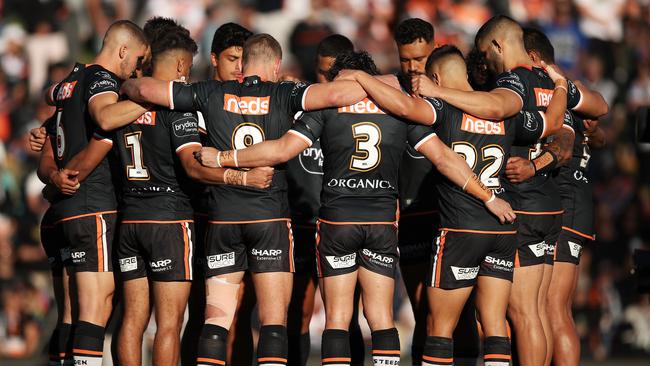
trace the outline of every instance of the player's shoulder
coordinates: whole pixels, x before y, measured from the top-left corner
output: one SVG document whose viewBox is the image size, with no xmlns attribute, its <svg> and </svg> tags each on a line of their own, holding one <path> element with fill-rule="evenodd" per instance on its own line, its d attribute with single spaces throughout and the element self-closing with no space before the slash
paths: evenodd
<svg viewBox="0 0 650 366">
<path fill-rule="evenodd" d="M 121 82 L 120 78 L 115 74 L 100 65 L 95 64 L 89 65 L 84 68 L 84 75 L 86 79 L 88 90 L 91 93 L 108 90 L 115 90 L 119 89 Z"/>
</svg>

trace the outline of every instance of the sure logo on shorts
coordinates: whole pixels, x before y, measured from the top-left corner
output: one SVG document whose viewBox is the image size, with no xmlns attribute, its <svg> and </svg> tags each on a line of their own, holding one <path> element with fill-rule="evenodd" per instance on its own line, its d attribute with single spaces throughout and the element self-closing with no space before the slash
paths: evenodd
<svg viewBox="0 0 650 366">
<path fill-rule="evenodd" d="M 461 125 L 461 130 L 472 133 L 488 135 L 505 135 L 505 123 L 502 121 L 490 121 L 481 119 L 464 113 L 463 118 Z"/>
<path fill-rule="evenodd" d="M 570 251 L 572 256 L 579 259 L 582 246 L 574 242 L 570 241 L 568 241 Z"/>
<path fill-rule="evenodd" d="M 553 90 L 546 89 L 542 88 L 534 88 L 534 91 L 536 99 L 536 106 L 539 107 L 546 107 L 549 105 L 553 95 Z"/>
<path fill-rule="evenodd" d="M 62 83 L 59 87 L 56 97 L 56 101 L 61 101 L 70 98 L 76 85 L 77 81 L 72 81 L 74 82 L 68 82 Z"/>
<path fill-rule="evenodd" d="M 338 257 L 336 256 L 327 256 L 325 257 L 328 262 L 333 269 L 337 269 L 350 268 L 356 264 L 356 253 L 350 254 Z"/>
<path fill-rule="evenodd" d="M 235 252 L 230 252 L 228 253 L 219 254 L 215 255 L 207 256 L 207 262 L 208 268 L 212 269 L 225 268 L 223 267 L 233 266 L 235 263 Z"/>
<path fill-rule="evenodd" d="M 270 101 L 270 96 L 262 97 L 241 97 L 231 94 L 224 94 L 224 105 L 223 109 L 229 112 L 247 115 L 265 115 L 269 113 Z"/>
<path fill-rule="evenodd" d="M 154 111 L 148 111 L 143 114 L 137 119 L 132 123 L 134 124 L 138 124 L 151 126 L 155 126 L 155 120 L 156 112 Z"/>
<path fill-rule="evenodd" d="M 454 276 L 456 280 L 470 280 L 476 278 L 478 274 L 479 270 L 479 266 L 473 267 L 461 267 L 451 266 L 451 269 Z"/>
<path fill-rule="evenodd" d="M 367 98 L 364 99 L 352 105 L 344 106 L 338 108 L 338 112 L 341 113 L 370 114 L 385 114 L 385 112 L 378 107 L 375 103 Z"/>
<path fill-rule="evenodd" d="M 536 257 L 540 257 L 544 255 L 546 251 L 547 246 L 545 242 L 540 243 L 528 245 L 529 248 L 533 253 Z"/>
<path fill-rule="evenodd" d="M 138 259 L 134 256 L 126 258 L 123 258 L 119 260 L 120 268 L 121 272 L 127 272 L 135 270 L 138 268 L 137 260 Z"/>
</svg>

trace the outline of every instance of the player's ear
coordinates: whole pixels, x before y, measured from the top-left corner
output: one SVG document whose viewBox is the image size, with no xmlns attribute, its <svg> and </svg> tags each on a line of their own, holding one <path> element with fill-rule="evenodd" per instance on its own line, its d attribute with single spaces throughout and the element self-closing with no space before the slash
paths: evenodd
<svg viewBox="0 0 650 366">
<path fill-rule="evenodd" d="M 210 57 L 211 63 L 214 68 L 217 68 L 218 66 L 218 56 L 213 52 L 211 52 Z"/>
<path fill-rule="evenodd" d="M 126 56 L 128 48 L 126 45 L 121 45 L 119 49 L 119 57 L 122 59 L 124 59 Z"/>
<path fill-rule="evenodd" d="M 498 54 L 501 54 L 502 52 L 502 48 L 500 44 L 497 40 L 493 39 L 491 42 L 492 44 L 492 46 Z"/>
<path fill-rule="evenodd" d="M 528 54 L 529 58 L 535 63 L 537 63 L 541 60 L 540 59 L 537 53 L 532 51 L 528 52 Z"/>
</svg>

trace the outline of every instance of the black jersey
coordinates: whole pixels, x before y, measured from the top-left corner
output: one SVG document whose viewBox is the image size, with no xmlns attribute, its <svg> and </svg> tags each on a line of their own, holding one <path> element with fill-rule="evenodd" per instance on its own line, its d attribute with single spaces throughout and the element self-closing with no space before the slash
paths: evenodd
<svg viewBox="0 0 650 366">
<path fill-rule="evenodd" d="M 323 175 L 323 163 L 324 159 L 319 139 L 309 147 L 302 152 L 296 157 L 287 162 L 287 174 L 289 186 L 288 195 L 292 224 L 305 225 L 311 225 L 316 223 L 320 206 L 320 196 L 322 187 Z"/>
<path fill-rule="evenodd" d="M 56 137 L 51 139 L 52 146 L 57 166 L 63 168 L 81 151 L 86 147 L 91 139 L 99 139 L 110 144 L 111 142 L 91 118 L 87 106 L 92 98 L 103 93 L 113 93 L 118 94 L 121 82 L 116 75 L 98 65 L 90 65 L 76 64 L 70 74 L 62 81 L 53 88 L 52 97 L 56 104 L 57 111 L 55 123 L 50 128 L 49 134 Z M 55 215 L 59 220 L 92 213 L 111 211 L 116 210 L 116 201 L 108 158 L 104 158 L 100 164 L 88 176 L 74 195 L 68 196 L 60 194 L 55 197 L 52 204 Z"/>
<path fill-rule="evenodd" d="M 420 217 L 424 215 L 438 215 L 438 202 L 437 191 L 433 188 L 437 183 L 437 171 L 432 163 L 424 156 L 415 150 L 412 146 L 407 144 L 401 160 L 399 171 L 399 191 L 400 213 L 400 220 L 406 220 L 413 217 Z"/>
<path fill-rule="evenodd" d="M 339 222 L 367 223 L 378 222 L 392 222 L 396 220 L 398 190 L 398 169 L 407 141 L 416 148 L 422 143 L 435 135 L 431 127 L 409 124 L 386 114 L 369 99 L 365 99 L 353 105 L 337 108 L 332 108 L 303 114 L 296 122 L 290 132 L 304 139 L 311 144 L 319 138 L 325 158 L 323 184 L 319 217 L 324 220 Z"/>
<path fill-rule="evenodd" d="M 522 101 L 522 111 L 545 111 L 551 100 L 554 90 L 554 83 L 543 69 L 535 67 L 520 66 L 499 76 L 496 82 L 496 87 L 513 91 Z M 556 184 L 548 174 L 539 174 L 522 183 L 514 184 L 504 181 L 508 191 L 513 191 L 513 208 L 523 213 L 560 213 L 562 209 Z M 541 147 L 548 141 L 544 139 L 525 146 L 514 146 L 511 150 L 512 156 L 516 156 L 531 160 L 537 157 L 541 151 Z M 573 83 L 569 82 L 569 92 L 567 98 L 567 108 L 574 108 L 579 105 L 581 96 L 578 90 Z"/>
<path fill-rule="evenodd" d="M 172 95 L 172 109 L 184 111 L 200 111 L 205 119 L 209 146 L 222 150 L 242 149 L 265 140 L 279 139 L 291 127 L 294 114 L 304 109 L 304 98 L 308 85 L 303 83 L 285 82 L 278 83 L 264 82 L 257 76 L 246 77 L 242 83 L 235 81 L 207 81 L 191 84 L 172 82 L 170 91 Z M 209 187 L 208 214 L 211 220 L 229 222 L 246 222 L 289 218 L 286 170 L 281 166 L 276 168 L 271 187 L 267 189 L 224 185 L 213 185 Z"/>
<path fill-rule="evenodd" d="M 123 206 L 121 210 L 124 220 L 167 221 L 192 219 L 193 211 L 190 203 L 191 185 L 177 154 L 184 149 L 191 146 L 201 146 L 198 130 L 198 122 L 196 116 L 190 112 L 181 113 L 163 109 L 148 111 L 131 124 L 124 127 L 115 132 L 114 143 L 120 159 L 122 187 L 122 196 Z"/>
<path fill-rule="evenodd" d="M 544 131 L 544 118 L 540 112 L 521 112 L 511 118 L 501 121 L 488 121 L 469 115 L 438 99 L 425 99 L 433 106 L 436 113 L 436 121 L 434 128 L 439 138 L 448 146 L 463 157 L 482 183 L 501 197 L 509 200 L 509 192 L 504 184 L 505 179 L 504 175 L 506 163 L 510 155 L 511 146 L 515 143 L 524 145 L 537 141 Z M 437 186 L 441 211 L 441 229 L 493 232 L 515 231 L 515 226 L 511 224 L 501 225 L 496 216 L 490 213 L 482 202 L 462 191 L 462 189 L 447 179 L 443 179 Z"/>
</svg>

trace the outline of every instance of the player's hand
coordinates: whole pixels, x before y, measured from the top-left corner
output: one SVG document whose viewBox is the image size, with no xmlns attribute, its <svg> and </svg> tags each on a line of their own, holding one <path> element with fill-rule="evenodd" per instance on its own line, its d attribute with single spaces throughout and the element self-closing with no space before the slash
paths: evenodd
<svg viewBox="0 0 650 366">
<path fill-rule="evenodd" d="M 510 157 L 507 162 L 506 169 L 506 177 L 513 183 L 520 183 L 525 181 L 535 175 L 535 170 L 532 161 L 519 157 Z"/>
<path fill-rule="evenodd" d="M 566 81 L 566 78 L 560 70 L 558 66 L 554 64 L 549 65 L 547 64 L 543 61 L 541 61 L 542 66 L 543 66 L 552 80 L 553 82 L 557 82 L 558 80 L 562 80 Z"/>
<path fill-rule="evenodd" d="M 272 180 L 274 172 L 274 168 L 270 167 L 258 167 L 250 170 L 246 172 L 246 185 L 251 187 L 260 188 L 264 189 L 270 187 Z"/>
<path fill-rule="evenodd" d="M 501 198 L 496 197 L 491 201 L 485 203 L 486 208 L 493 214 L 498 218 L 501 223 L 502 224 L 515 222 L 516 216 L 510 204 Z"/>
<path fill-rule="evenodd" d="M 51 183 L 55 185 L 58 190 L 62 193 L 66 195 L 72 195 L 76 193 L 80 186 L 77 176 L 80 173 L 77 171 L 66 169 L 62 169 L 55 172 L 50 175 L 50 179 Z"/>
<path fill-rule="evenodd" d="M 345 69 L 340 71 L 334 80 L 337 81 L 345 80 L 352 81 L 356 81 L 359 74 L 363 72 L 364 71 L 348 69 Z"/>
<path fill-rule="evenodd" d="M 440 87 L 433 82 L 430 78 L 423 74 L 419 74 L 411 77 L 411 83 L 412 89 L 414 94 L 417 95 L 435 98 L 439 97 Z"/>
<path fill-rule="evenodd" d="M 29 137 L 29 142 L 31 150 L 37 152 L 41 151 L 45 143 L 47 135 L 45 127 L 37 127 L 39 128 L 34 128 L 30 130 Z"/>
<path fill-rule="evenodd" d="M 216 168 L 220 167 L 217 162 L 217 156 L 220 150 L 210 147 L 203 147 L 200 151 L 196 151 L 194 154 L 195 159 L 204 166 L 209 167 Z"/>
<path fill-rule="evenodd" d="M 585 132 L 584 133 L 587 137 L 591 137 L 597 131 L 599 124 L 599 120 L 594 120 L 586 119 L 582 121 L 585 128 Z"/>
</svg>

